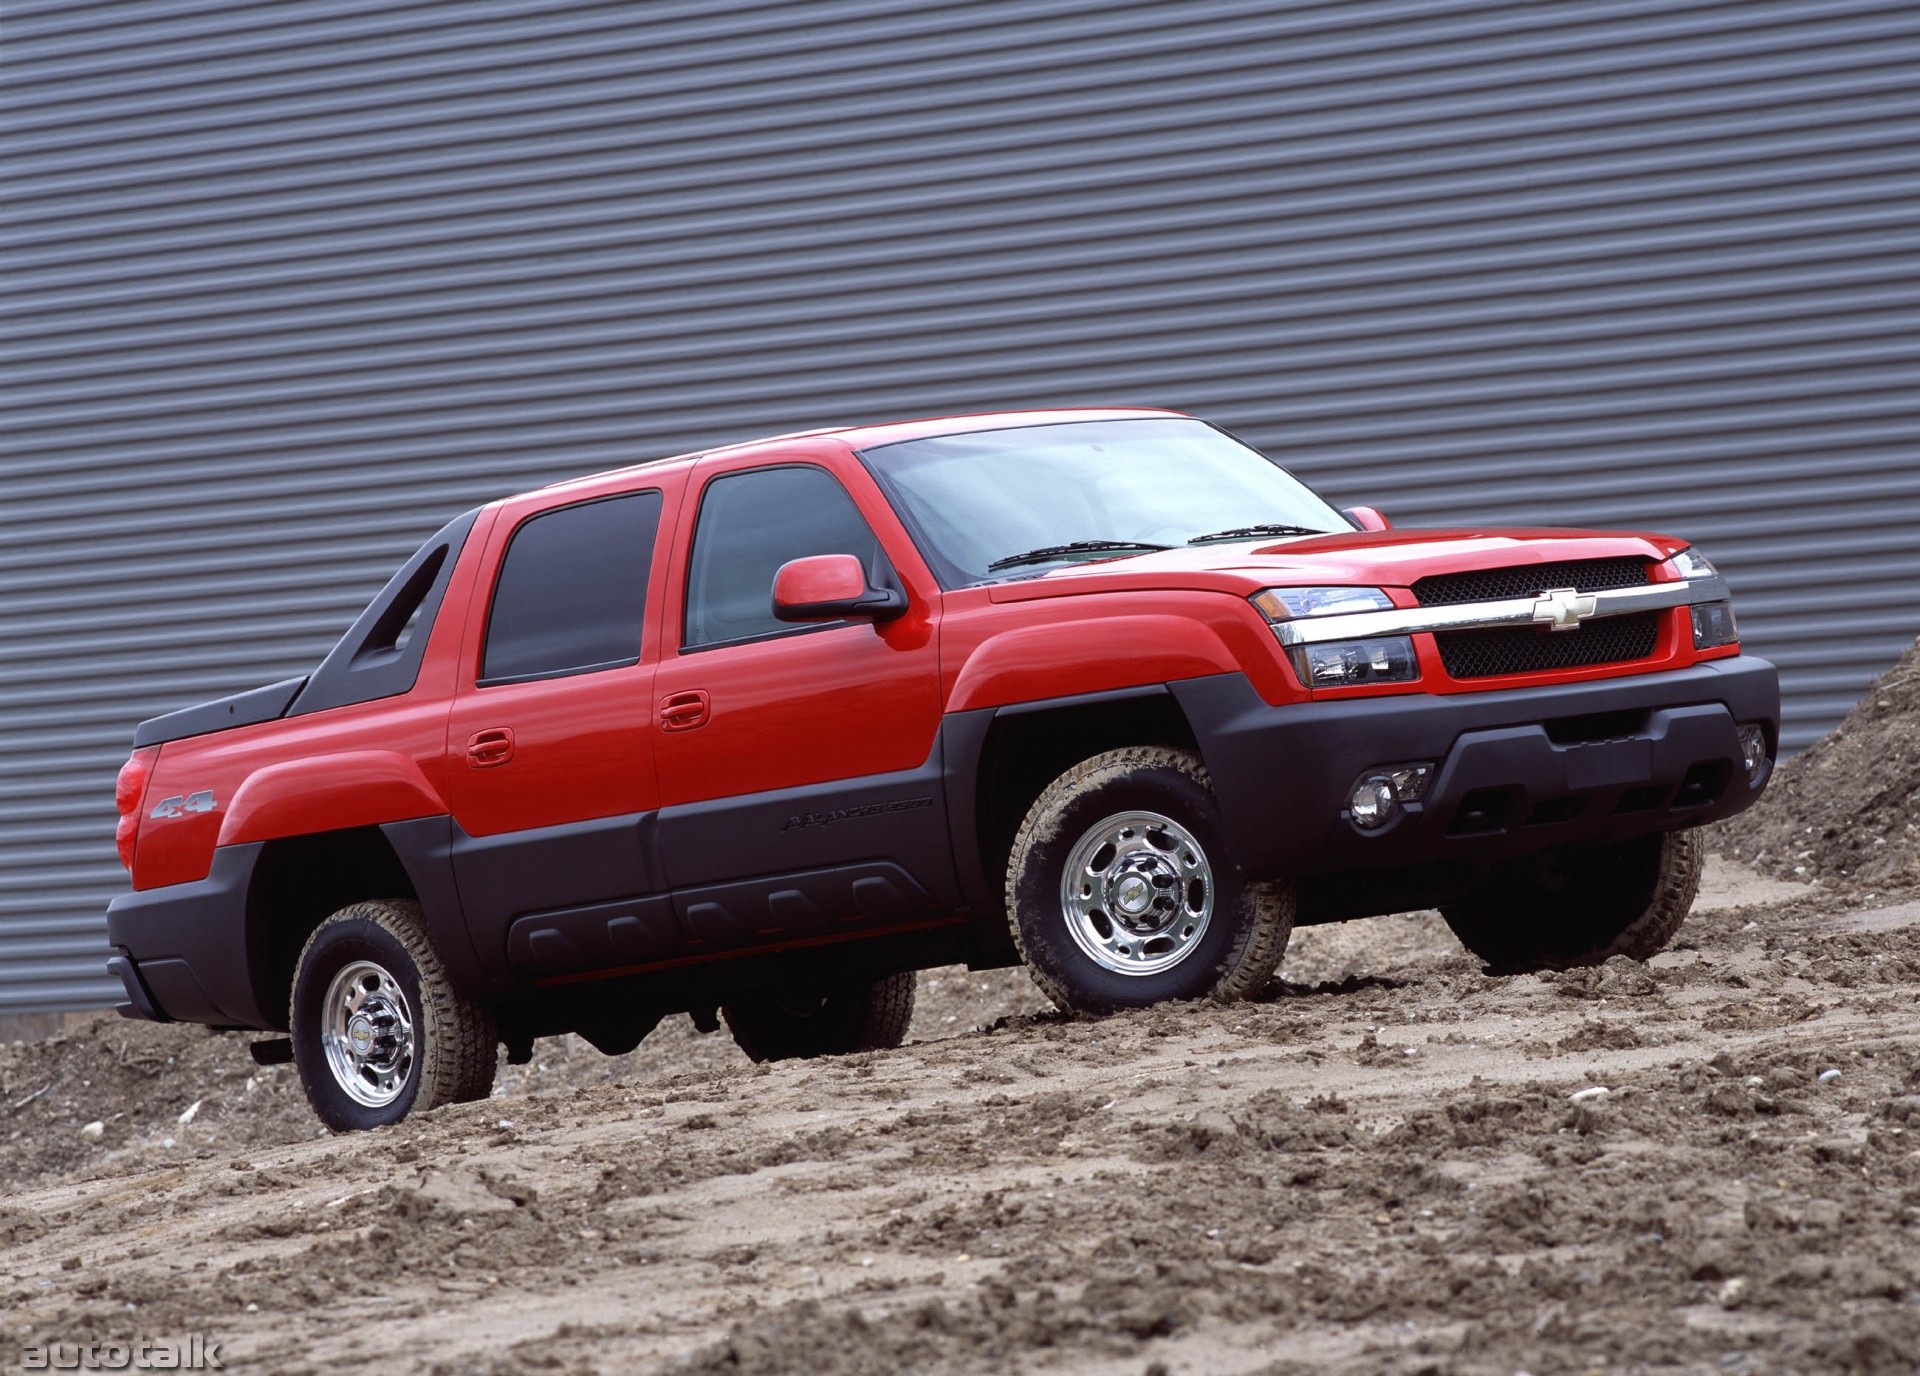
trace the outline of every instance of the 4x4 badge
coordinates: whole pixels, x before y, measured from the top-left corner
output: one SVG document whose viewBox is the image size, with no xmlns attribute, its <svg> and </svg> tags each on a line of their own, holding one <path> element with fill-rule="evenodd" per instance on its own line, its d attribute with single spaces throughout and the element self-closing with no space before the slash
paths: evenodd
<svg viewBox="0 0 1920 1376">
<path fill-rule="evenodd" d="M 1581 594 L 1573 588 L 1544 591 L 1535 603 L 1532 612 L 1532 619 L 1556 632 L 1577 630 L 1585 618 L 1593 616 L 1597 609 L 1596 597 Z"/>
<path fill-rule="evenodd" d="M 169 819 L 192 813 L 202 813 L 214 811 L 216 805 L 213 792 L 209 790 L 202 790 L 191 795 L 170 797 L 157 804 L 149 814 L 151 819 Z"/>
</svg>

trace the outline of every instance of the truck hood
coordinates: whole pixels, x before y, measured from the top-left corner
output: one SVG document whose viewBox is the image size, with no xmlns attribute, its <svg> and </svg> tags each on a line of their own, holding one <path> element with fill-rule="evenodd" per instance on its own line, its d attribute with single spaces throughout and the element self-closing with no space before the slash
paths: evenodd
<svg viewBox="0 0 1920 1376">
<path fill-rule="evenodd" d="M 1663 561 L 1688 543 L 1661 535 L 1545 529 L 1460 529 L 1456 530 L 1393 530 L 1237 541 L 1073 564 L 989 587 L 991 601 L 1002 602 L 1097 592 L 1176 588 L 1249 594 L 1269 586 L 1351 585 L 1402 588 L 1430 575 L 1575 560 L 1630 556 Z"/>
</svg>

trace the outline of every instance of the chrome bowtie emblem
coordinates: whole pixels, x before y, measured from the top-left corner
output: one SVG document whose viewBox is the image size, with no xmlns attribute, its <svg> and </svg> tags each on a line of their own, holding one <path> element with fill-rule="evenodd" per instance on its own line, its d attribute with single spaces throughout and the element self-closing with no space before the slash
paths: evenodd
<svg viewBox="0 0 1920 1376">
<path fill-rule="evenodd" d="M 1593 596 L 1580 594 L 1576 589 L 1559 589 L 1543 592 L 1534 604 L 1532 619 L 1556 632 L 1577 630 L 1585 618 L 1593 616 L 1597 609 L 1597 601 Z"/>
</svg>

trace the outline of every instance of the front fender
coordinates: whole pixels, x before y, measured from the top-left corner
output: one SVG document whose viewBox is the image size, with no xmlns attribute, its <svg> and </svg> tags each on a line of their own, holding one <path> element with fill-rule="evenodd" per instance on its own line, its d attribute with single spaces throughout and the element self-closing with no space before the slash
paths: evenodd
<svg viewBox="0 0 1920 1376">
<path fill-rule="evenodd" d="M 225 810 L 217 845 L 221 847 L 280 838 L 377 825 L 448 813 L 448 806 L 413 759 L 396 751 L 361 750 L 297 759 L 259 769 L 244 781 Z"/>
<path fill-rule="evenodd" d="M 1058 698 L 1242 671 L 1242 660 L 1228 644 L 1223 627 L 1207 619 L 1170 613 L 1132 613 L 1053 621 L 1017 627 L 990 636 L 966 658 L 948 695 L 948 713 Z"/>
</svg>

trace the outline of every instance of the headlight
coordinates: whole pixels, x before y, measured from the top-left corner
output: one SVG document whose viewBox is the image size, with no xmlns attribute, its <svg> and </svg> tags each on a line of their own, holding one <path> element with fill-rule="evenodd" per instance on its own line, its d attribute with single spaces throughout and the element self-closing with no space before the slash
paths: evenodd
<svg viewBox="0 0 1920 1376">
<path fill-rule="evenodd" d="M 1361 587 L 1310 587 L 1306 588 L 1277 588 L 1264 590 L 1252 598 L 1253 603 L 1271 621 L 1276 621 L 1392 609 L 1391 599 L 1380 589 Z"/>
<path fill-rule="evenodd" d="M 1319 643 L 1290 647 L 1288 652 L 1302 683 L 1311 688 L 1323 688 L 1412 681 L 1419 677 L 1419 667 L 1410 637 L 1400 636 L 1356 641 Z"/>
<path fill-rule="evenodd" d="M 1696 549 L 1689 548 L 1674 555 L 1668 562 L 1681 578 L 1689 580 L 1716 577 L 1717 571 L 1710 561 Z"/>
<path fill-rule="evenodd" d="M 1410 636 L 1391 636 L 1290 646 L 1287 651 L 1300 681 L 1310 689 L 1415 681 L 1420 671 Z M 1250 599 L 1272 625 L 1294 620 L 1390 610 L 1394 603 L 1382 589 L 1366 587 L 1267 588 Z"/>
</svg>

